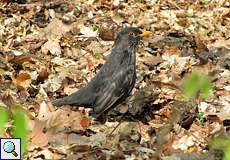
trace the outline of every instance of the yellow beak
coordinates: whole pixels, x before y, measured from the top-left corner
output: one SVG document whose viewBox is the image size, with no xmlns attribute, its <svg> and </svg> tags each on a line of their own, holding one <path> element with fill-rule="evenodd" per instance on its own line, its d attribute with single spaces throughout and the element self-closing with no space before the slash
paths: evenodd
<svg viewBox="0 0 230 160">
<path fill-rule="evenodd" d="M 140 33 L 140 37 L 149 37 L 152 33 L 153 32 L 147 31 L 143 31 L 141 35 Z"/>
</svg>

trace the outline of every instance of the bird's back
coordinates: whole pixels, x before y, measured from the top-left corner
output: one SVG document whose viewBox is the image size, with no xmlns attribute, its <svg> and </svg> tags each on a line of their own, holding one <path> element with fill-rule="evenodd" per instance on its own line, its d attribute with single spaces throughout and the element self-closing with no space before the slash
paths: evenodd
<svg viewBox="0 0 230 160">
<path fill-rule="evenodd" d="M 108 58 L 108 59 L 99 72 L 89 84 L 89 86 L 95 93 L 93 108 L 94 108 L 94 117 L 98 117 L 103 113 L 109 110 L 114 107 L 126 98 L 134 87 L 136 77 L 135 64 L 135 51 L 121 50 L 114 49 L 111 54 Z M 121 53 L 116 53 L 118 52 L 123 52 Z"/>
</svg>

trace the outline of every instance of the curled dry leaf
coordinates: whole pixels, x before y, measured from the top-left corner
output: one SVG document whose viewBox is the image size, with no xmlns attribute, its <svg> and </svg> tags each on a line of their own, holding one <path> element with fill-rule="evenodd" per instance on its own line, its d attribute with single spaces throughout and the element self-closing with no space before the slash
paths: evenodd
<svg viewBox="0 0 230 160">
<path fill-rule="evenodd" d="M 115 34 L 113 30 L 103 27 L 101 27 L 99 31 L 99 36 L 102 40 L 107 41 L 113 41 L 115 38 Z"/>
<path fill-rule="evenodd" d="M 44 101 L 42 101 L 40 105 L 40 107 L 39 112 L 37 118 L 39 119 L 37 120 L 44 121 L 48 120 L 52 113 L 53 110 L 54 112 L 54 107 L 51 105 L 47 105 L 49 104 Z"/>
</svg>

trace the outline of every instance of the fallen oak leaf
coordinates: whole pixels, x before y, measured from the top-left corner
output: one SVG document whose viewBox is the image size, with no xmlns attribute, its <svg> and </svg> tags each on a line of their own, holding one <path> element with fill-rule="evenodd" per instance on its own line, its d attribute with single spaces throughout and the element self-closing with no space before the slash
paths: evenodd
<svg viewBox="0 0 230 160">
<path fill-rule="evenodd" d="M 46 126 L 46 122 L 38 121 L 40 120 L 35 120 L 35 124 L 33 129 L 29 136 L 30 142 L 32 144 L 37 146 L 42 147 L 46 146 L 51 138 L 53 137 L 54 133 L 54 128 L 51 128 L 47 129 Z"/>
</svg>

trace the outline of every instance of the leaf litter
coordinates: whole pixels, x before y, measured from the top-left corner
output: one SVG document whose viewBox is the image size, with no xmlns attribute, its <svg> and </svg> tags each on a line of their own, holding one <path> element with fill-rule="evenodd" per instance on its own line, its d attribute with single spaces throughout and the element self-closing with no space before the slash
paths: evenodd
<svg viewBox="0 0 230 160">
<path fill-rule="evenodd" d="M 229 9 L 230 5 L 228 1 L 153 1 L 147 0 L 133 1 L 97 1 L 93 0 L 87 1 L 78 0 L 74 1 L 59 0 L 54 2 L 48 1 L 44 2 L 34 1 L 0 1 L 0 56 L 0 102 L 10 108 L 20 104 L 28 113 L 30 119 L 28 124 L 29 134 L 29 145 L 25 159 L 158 159 L 183 158 L 188 157 L 197 159 L 208 158 L 213 159 L 219 155 L 209 150 L 211 141 L 217 136 L 229 134 L 229 115 L 230 97 L 229 46 L 230 28 Z M 103 124 L 96 121 L 89 116 L 90 109 L 67 107 L 55 108 L 50 104 L 50 100 L 68 95 L 85 85 L 97 72 L 105 61 L 112 48 L 114 38 L 121 28 L 127 26 L 137 26 L 145 30 L 153 31 L 153 35 L 144 41 L 140 47 L 137 56 L 137 82 L 132 94 L 124 104 L 109 112 L 107 123 Z M 185 97 L 182 86 L 187 77 L 194 71 L 209 76 L 213 86 L 213 93 L 209 98 L 203 99 L 194 94 L 194 100 L 188 101 Z"/>
</svg>

